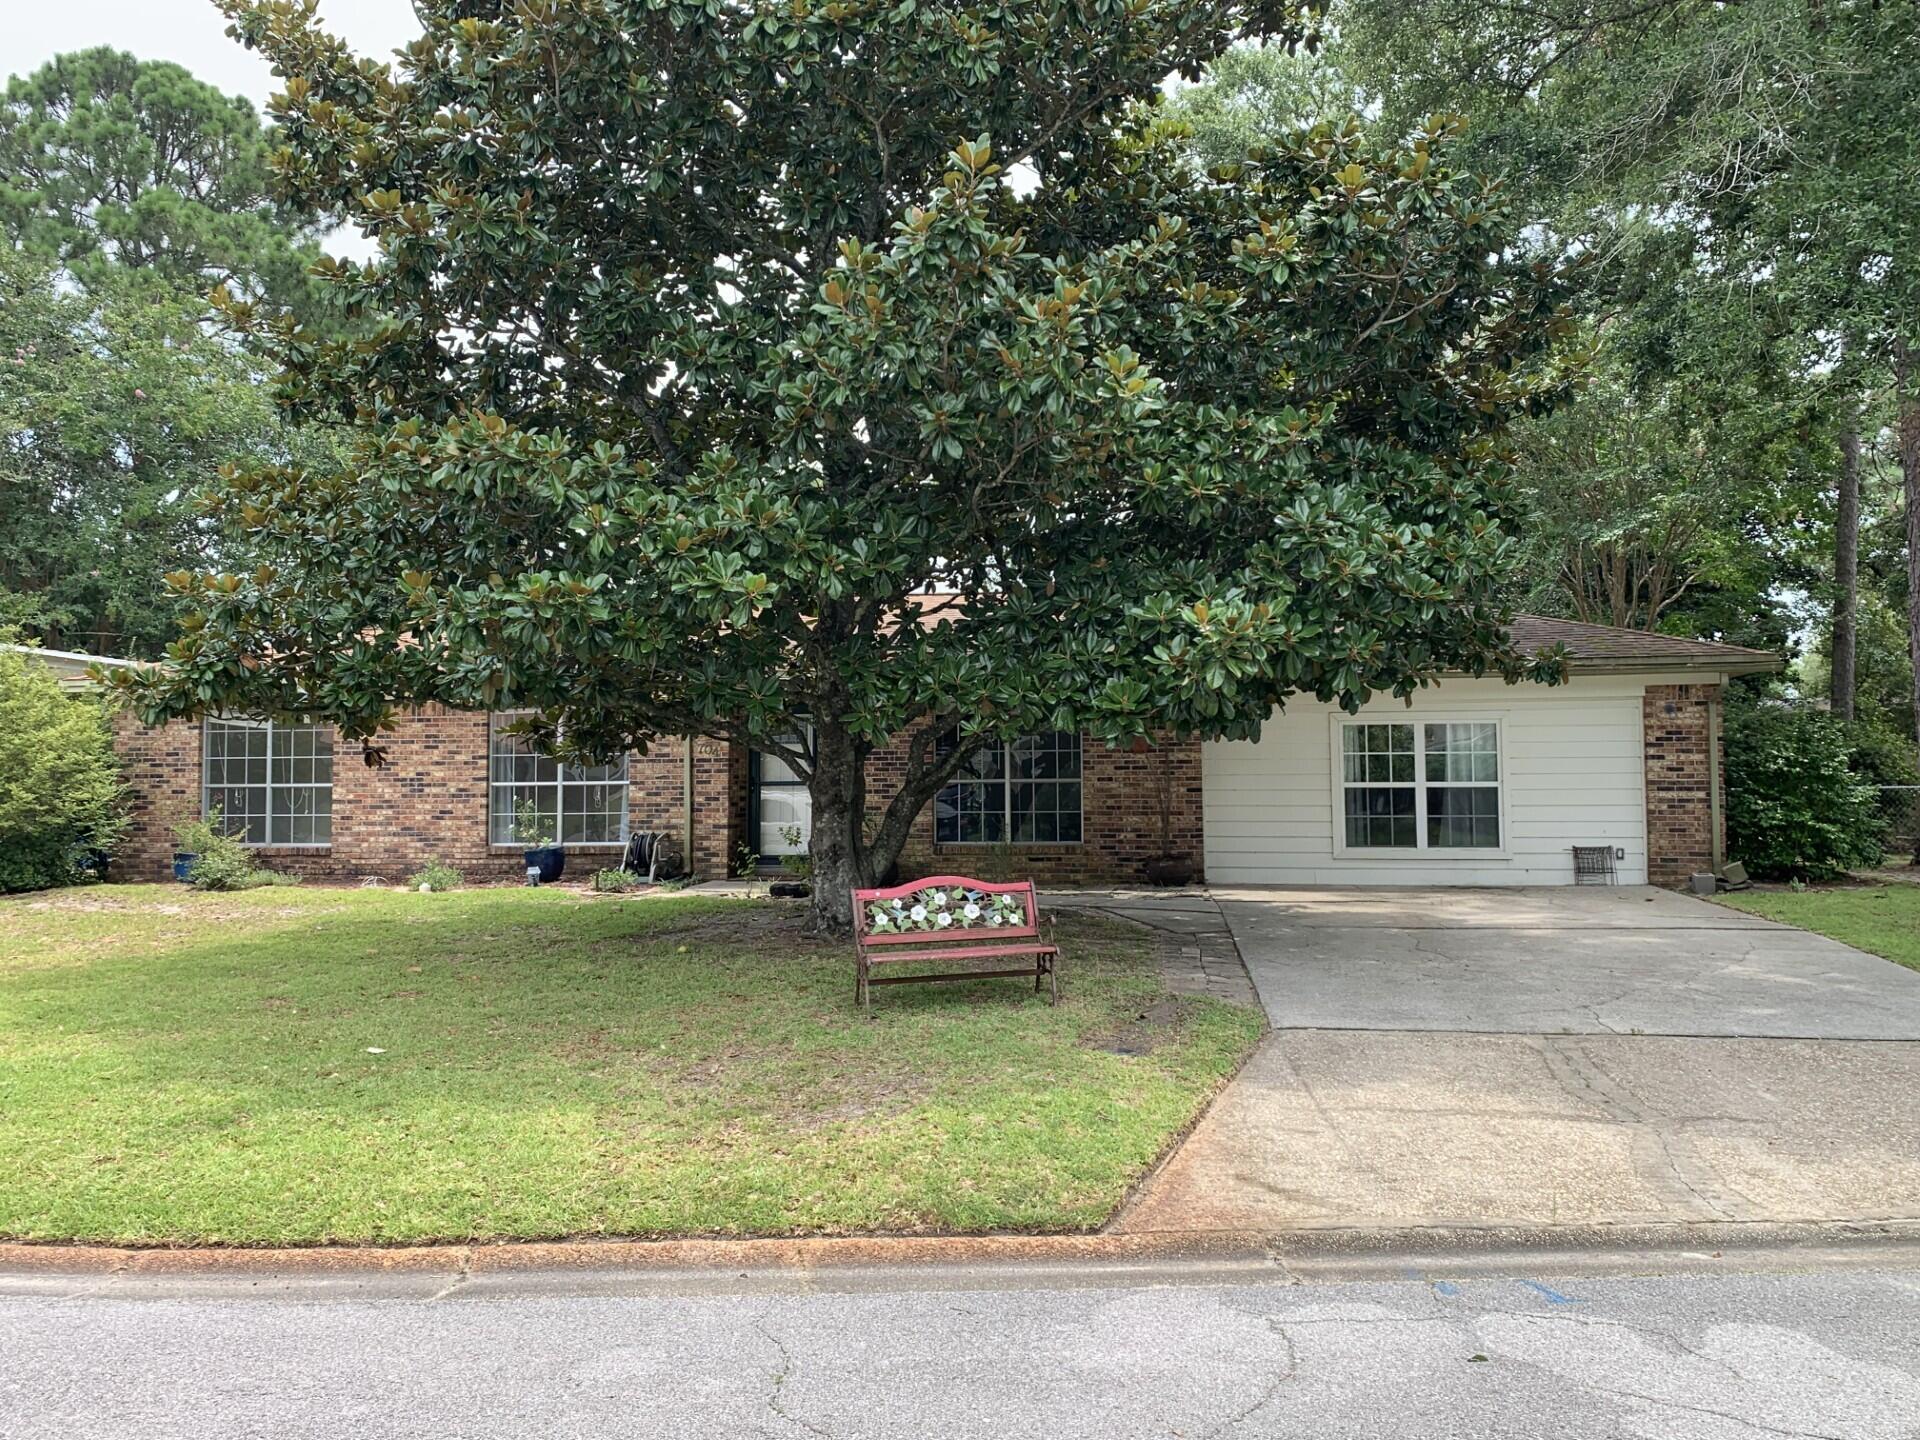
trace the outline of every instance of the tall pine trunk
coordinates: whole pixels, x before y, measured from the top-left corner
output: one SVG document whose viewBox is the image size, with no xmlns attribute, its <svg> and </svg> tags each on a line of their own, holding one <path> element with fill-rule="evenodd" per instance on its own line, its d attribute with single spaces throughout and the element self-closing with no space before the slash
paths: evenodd
<svg viewBox="0 0 1920 1440">
<path fill-rule="evenodd" d="M 1832 631 L 1830 689 L 1832 712 L 1850 721 L 1855 713 L 1858 600 L 1858 558 L 1861 474 L 1861 444 L 1857 426 L 1850 422 L 1841 434 L 1842 467 L 1839 478 L 1835 541 L 1835 594 Z"/>
<path fill-rule="evenodd" d="M 1917 756 L 1920 756 L 1920 364 L 1907 342 L 1896 342 L 1894 356 L 1897 402 L 1896 439 L 1903 491 L 1906 548 L 1908 649 L 1912 668 L 1913 727 Z M 1920 841 L 1916 842 L 1916 860 L 1920 864 Z"/>
</svg>

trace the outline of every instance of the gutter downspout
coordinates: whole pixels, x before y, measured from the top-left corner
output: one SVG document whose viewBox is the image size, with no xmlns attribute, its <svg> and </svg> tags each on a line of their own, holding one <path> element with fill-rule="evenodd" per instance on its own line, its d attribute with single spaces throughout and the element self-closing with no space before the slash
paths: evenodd
<svg viewBox="0 0 1920 1440">
<path fill-rule="evenodd" d="M 1712 872 L 1719 876 L 1724 870 L 1726 861 L 1724 836 L 1722 742 L 1722 715 L 1724 676 L 1707 703 L 1709 758 L 1710 851 Z"/>
<path fill-rule="evenodd" d="M 694 876 L 695 869 L 694 832 L 694 737 L 690 735 L 684 738 L 683 791 L 682 799 L 683 811 L 683 863 L 689 876 Z"/>
</svg>

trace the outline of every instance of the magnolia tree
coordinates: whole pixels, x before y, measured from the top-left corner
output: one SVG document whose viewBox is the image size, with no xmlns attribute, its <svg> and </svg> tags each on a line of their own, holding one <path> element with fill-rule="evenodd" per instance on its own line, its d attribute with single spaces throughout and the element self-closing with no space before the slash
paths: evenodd
<svg viewBox="0 0 1920 1440">
<path fill-rule="evenodd" d="M 188 609 L 173 668 L 137 683 L 149 718 L 224 707 L 322 717 L 370 743 L 400 704 L 531 708 L 545 741 L 582 756 L 642 750 L 660 735 L 708 734 L 778 752 L 809 784 L 816 923 L 845 926 L 850 888 L 889 869 L 915 817 L 964 762 L 972 740 L 1055 727 L 1119 745 L 1153 732 L 1246 737 L 1291 693 L 1354 706 L 1374 692 L 1408 693 L 1445 670 L 1550 670 L 1508 650 L 1493 591 L 1512 550 L 1503 425 L 1554 386 L 1555 277 L 1506 265 L 1500 188 L 1449 166 L 1450 121 L 1391 143 L 1331 124 L 1206 172 L 1155 108 L 1164 76 L 1191 73 L 1239 36 L 1296 37 L 1302 11 L 1256 0 L 1057 0 L 1011 4 L 780 0 L 418 0 L 425 33 L 389 66 L 362 61 L 314 27 L 311 2 L 229 3 L 236 33 L 282 73 L 280 178 L 299 204 L 348 211 L 380 241 L 374 261 L 320 266 L 361 329 L 334 340 L 238 300 L 227 311 L 276 350 L 291 413 L 349 422 L 359 437 L 350 465 L 324 473 L 283 467 L 224 473 L 205 502 L 268 560 L 252 574 L 170 576 Z M 911 734 L 899 790 L 869 799 L 862 764 L 877 747 Z M 964 605 L 926 616 L 933 591 L 959 593 Z"/>
</svg>

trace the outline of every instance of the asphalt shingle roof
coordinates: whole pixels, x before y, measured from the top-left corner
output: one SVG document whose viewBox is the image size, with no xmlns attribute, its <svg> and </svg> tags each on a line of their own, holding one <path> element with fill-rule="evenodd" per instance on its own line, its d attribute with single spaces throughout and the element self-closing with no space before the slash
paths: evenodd
<svg viewBox="0 0 1920 1440">
<path fill-rule="evenodd" d="M 1539 616 L 1516 615 L 1509 632 L 1517 648 L 1528 653 L 1559 644 L 1576 665 L 1647 666 L 1654 668 L 1686 668 L 1748 671 L 1780 669 L 1784 660 L 1775 652 L 1636 630 Z"/>
</svg>

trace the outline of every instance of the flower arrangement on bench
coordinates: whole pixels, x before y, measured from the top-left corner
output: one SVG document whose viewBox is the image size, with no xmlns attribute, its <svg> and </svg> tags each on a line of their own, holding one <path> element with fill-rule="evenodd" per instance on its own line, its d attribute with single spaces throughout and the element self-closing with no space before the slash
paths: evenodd
<svg viewBox="0 0 1920 1440">
<path fill-rule="evenodd" d="M 868 931 L 875 934 L 929 932 L 955 928 L 961 929 L 1015 927 L 1027 924 L 1025 903 L 1020 892 L 991 893 L 962 885 L 919 890 L 910 895 L 870 903 L 867 908 Z"/>
<path fill-rule="evenodd" d="M 1033 881 L 1003 884 L 953 876 L 941 876 L 892 888 L 856 889 L 852 894 L 856 950 L 856 1003 L 869 1007 L 871 985 L 1032 976 L 1036 991 L 1046 990 L 1052 1003 L 1058 1003 L 1057 948 L 1043 930 Z M 985 961 L 996 968 L 901 975 L 874 976 L 873 968 L 907 962 L 962 962 Z M 1008 969 L 1011 959 L 1026 962 Z"/>
</svg>

